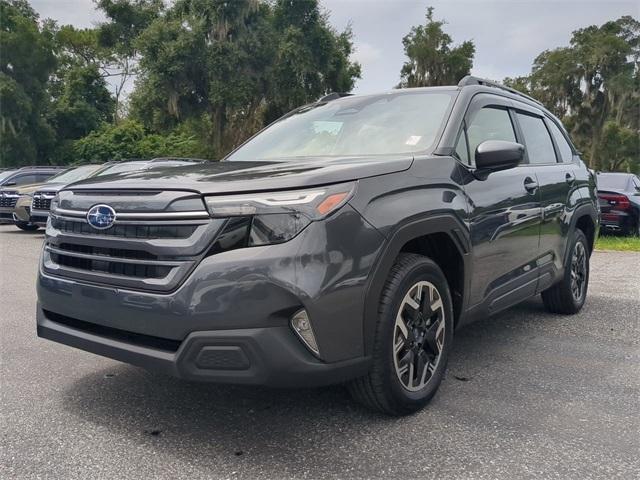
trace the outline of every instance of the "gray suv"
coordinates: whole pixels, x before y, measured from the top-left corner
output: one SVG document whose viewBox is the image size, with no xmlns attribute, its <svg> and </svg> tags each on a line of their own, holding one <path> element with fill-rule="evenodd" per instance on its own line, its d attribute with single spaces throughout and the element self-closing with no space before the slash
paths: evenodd
<svg viewBox="0 0 640 480">
<path fill-rule="evenodd" d="M 349 96 L 333 94 L 295 110 L 254 136 L 221 162 L 93 178 L 65 187 L 53 201 L 38 277 L 37 331 L 39 336 L 122 361 L 191 380 L 290 387 L 346 383 L 354 397 L 370 407 L 396 416 L 418 410 L 430 400 L 441 383 L 457 328 L 541 293 L 548 310 L 566 315 L 580 311 L 587 294 L 590 256 L 599 227 L 594 178 L 579 156 L 559 121 L 535 100 L 489 81 L 467 76 L 458 86 L 397 90 L 379 95 Z"/>
</svg>

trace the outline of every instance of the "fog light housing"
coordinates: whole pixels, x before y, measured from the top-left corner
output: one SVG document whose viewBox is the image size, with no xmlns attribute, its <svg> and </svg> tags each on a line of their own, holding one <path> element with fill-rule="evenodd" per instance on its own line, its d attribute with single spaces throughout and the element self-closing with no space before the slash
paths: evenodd
<svg viewBox="0 0 640 480">
<path fill-rule="evenodd" d="M 314 355 L 319 356 L 319 352 L 316 339 L 313 331 L 309 317 L 306 310 L 302 309 L 294 314 L 291 319 L 291 325 L 294 331 L 302 341 L 308 349 L 314 353 Z"/>
</svg>

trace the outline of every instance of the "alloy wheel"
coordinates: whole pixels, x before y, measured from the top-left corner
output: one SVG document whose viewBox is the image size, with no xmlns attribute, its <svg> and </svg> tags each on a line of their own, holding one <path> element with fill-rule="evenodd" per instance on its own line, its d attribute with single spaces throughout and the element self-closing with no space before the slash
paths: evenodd
<svg viewBox="0 0 640 480">
<path fill-rule="evenodd" d="M 586 283 L 587 268 L 586 251 L 583 243 L 578 241 L 575 245 L 572 256 L 571 267 L 571 291 L 575 301 L 579 302 L 583 296 Z"/>
<path fill-rule="evenodd" d="M 403 298 L 396 316 L 393 338 L 393 357 L 396 374 L 403 387 L 410 391 L 417 391 L 423 388 L 431 379 L 440 361 L 445 337 L 445 311 L 442 297 L 436 287 L 431 282 L 421 281 L 414 284 Z"/>
</svg>

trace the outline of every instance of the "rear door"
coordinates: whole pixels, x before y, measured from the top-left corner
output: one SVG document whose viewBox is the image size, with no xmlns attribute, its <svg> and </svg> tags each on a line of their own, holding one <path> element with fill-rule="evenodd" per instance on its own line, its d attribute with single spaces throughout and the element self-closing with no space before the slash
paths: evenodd
<svg viewBox="0 0 640 480">
<path fill-rule="evenodd" d="M 563 267 L 565 250 L 567 246 L 571 216 L 580 200 L 580 183 L 585 180 L 581 177 L 578 164 L 573 162 L 573 151 L 556 124 L 539 110 L 524 104 L 516 103 L 516 116 L 518 125 L 526 150 L 527 162 L 535 172 L 539 182 L 542 213 L 540 232 L 539 258 L 537 262 L 540 272 L 538 291 L 543 290 L 551 284 Z"/>
<path fill-rule="evenodd" d="M 490 312 L 504 308 L 535 293 L 537 273 L 534 267 L 537 258 L 541 213 L 539 193 L 535 172 L 526 164 L 511 169 L 492 173 L 483 179 L 473 178 L 465 187 L 469 205 L 469 226 L 471 235 L 473 264 L 469 302 L 472 307 L 486 301 Z M 475 150 L 480 143 L 487 140 L 519 141 L 510 109 L 512 102 L 506 98 L 488 94 L 479 94 L 472 101 L 465 117 L 465 126 L 458 140 L 458 156 L 464 156 L 464 147 L 460 146 L 466 142 L 468 163 L 473 167 Z"/>
</svg>

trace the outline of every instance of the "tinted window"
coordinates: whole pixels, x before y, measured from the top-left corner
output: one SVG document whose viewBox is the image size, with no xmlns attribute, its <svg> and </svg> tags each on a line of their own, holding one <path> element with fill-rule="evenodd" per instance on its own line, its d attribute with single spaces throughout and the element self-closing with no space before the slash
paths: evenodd
<svg viewBox="0 0 640 480">
<path fill-rule="evenodd" d="M 483 108 L 478 112 L 469 125 L 467 130 L 469 145 L 469 151 L 472 156 L 475 156 L 475 152 L 479 144 L 488 140 L 499 140 L 515 142 L 516 138 L 511 120 L 507 110 L 494 108 Z"/>
<path fill-rule="evenodd" d="M 636 189 L 640 190 L 640 178 L 634 176 L 633 181 L 634 181 L 634 185 Z"/>
<path fill-rule="evenodd" d="M 35 175 L 36 177 L 36 183 L 40 183 L 45 181 L 49 179 L 53 174 L 54 173 L 39 173 Z"/>
<path fill-rule="evenodd" d="M 552 121 L 548 121 L 549 126 L 556 143 L 558 147 L 562 163 L 563 162 L 572 162 L 573 158 L 573 155 L 571 147 L 567 141 L 565 137 L 558 126 Z"/>
<path fill-rule="evenodd" d="M 348 97 L 327 102 L 310 105 L 273 124 L 229 156 L 228 161 L 276 160 L 299 157 L 306 157 L 408 153 L 426 150 L 433 144 L 444 121 L 453 97 L 453 92 L 421 92 L 400 91 L 383 95 Z"/>
<path fill-rule="evenodd" d="M 468 147 L 464 130 L 460 134 L 456 147 L 456 153 L 458 157 L 461 161 L 465 163 L 469 163 Z"/>
<path fill-rule="evenodd" d="M 556 163 L 556 158 L 554 148 L 548 131 L 542 119 L 541 118 L 519 113 L 518 116 L 524 138 L 525 145 L 528 155 L 530 164 L 541 164 Z"/>
<path fill-rule="evenodd" d="M 14 178 L 12 181 L 14 181 L 16 186 L 21 186 L 30 184 L 37 183 L 38 180 L 36 175 L 34 174 L 29 174 L 25 175 L 22 175 Z"/>
<path fill-rule="evenodd" d="M 84 165 L 72 169 L 66 170 L 49 178 L 47 183 L 57 183 L 68 184 L 86 178 L 101 167 L 98 165 Z"/>
<path fill-rule="evenodd" d="M 598 188 L 603 189 L 626 190 L 628 183 L 628 174 L 600 174 L 597 179 L 598 183 Z"/>
<path fill-rule="evenodd" d="M 111 174 L 129 172 L 141 170 L 149 164 L 146 162 L 131 162 L 129 163 L 124 163 L 116 164 L 109 166 L 98 172 L 95 176 L 109 175 Z"/>
</svg>

